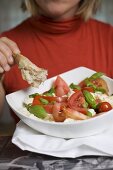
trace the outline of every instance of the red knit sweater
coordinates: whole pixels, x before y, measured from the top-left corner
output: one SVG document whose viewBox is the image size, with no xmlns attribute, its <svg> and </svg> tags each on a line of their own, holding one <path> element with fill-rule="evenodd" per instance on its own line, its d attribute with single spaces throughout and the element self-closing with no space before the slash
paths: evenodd
<svg viewBox="0 0 113 170">
<path fill-rule="evenodd" d="M 68 21 L 56 22 L 52 22 L 48 19 L 44 18 L 31 17 L 25 21 L 15 28 L 2 34 L 1 36 L 5 36 L 11 39 L 17 43 L 20 49 L 22 54 L 26 56 L 39 67 L 42 67 L 48 70 L 48 78 L 69 70 L 80 66 L 84 66 L 92 69 L 106 73 L 108 76 L 113 77 L 113 27 L 107 24 L 91 19 L 85 23 L 81 18 L 76 18 Z M 10 93 L 23 88 L 27 87 L 29 85 L 22 79 L 21 74 L 19 70 L 15 64 L 10 71 L 5 74 L 4 83 L 5 88 L 7 93 Z"/>
</svg>

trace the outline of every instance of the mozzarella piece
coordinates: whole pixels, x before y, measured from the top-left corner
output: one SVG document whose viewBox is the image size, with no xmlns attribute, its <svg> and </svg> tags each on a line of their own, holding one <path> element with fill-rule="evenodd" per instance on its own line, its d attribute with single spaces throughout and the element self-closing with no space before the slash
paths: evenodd
<svg viewBox="0 0 113 170">
<path fill-rule="evenodd" d="M 88 109 L 88 110 L 92 115 L 93 116 L 97 115 L 96 114 L 95 110 L 93 109 Z"/>
<path fill-rule="evenodd" d="M 108 96 L 107 94 L 97 93 L 91 93 L 95 99 L 99 99 L 103 102 L 107 102 L 111 104 L 112 108 L 113 106 L 113 96 Z"/>
</svg>

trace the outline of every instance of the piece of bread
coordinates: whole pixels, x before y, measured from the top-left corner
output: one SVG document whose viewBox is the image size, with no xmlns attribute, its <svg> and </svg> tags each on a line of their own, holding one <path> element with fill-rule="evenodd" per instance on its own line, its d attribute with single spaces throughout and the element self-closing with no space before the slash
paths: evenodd
<svg viewBox="0 0 113 170">
<path fill-rule="evenodd" d="M 46 70 L 42 68 L 38 67 L 34 64 L 26 57 L 20 54 L 14 54 L 13 56 L 15 60 L 15 61 L 18 65 L 18 66 L 21 71 L 22 77 L 25 81 L 29 82 L 27 83 L 34 87 L 39 87 L 39 85 L 47 79 L 47 70 Z"/>
</svg>

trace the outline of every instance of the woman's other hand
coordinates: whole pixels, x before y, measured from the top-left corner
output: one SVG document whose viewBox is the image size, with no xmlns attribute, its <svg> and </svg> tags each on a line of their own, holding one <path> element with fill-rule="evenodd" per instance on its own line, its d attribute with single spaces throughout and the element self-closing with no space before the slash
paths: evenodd
<svg viewBox="0 0 113 170">
<path fill-rule="evenodd" d="M 0 74 L 2 74 L 6 71 L 9 71 L 11 67 L 14 63 L 14 60 L 12 56 L 13 53 L 20 53 L 20 51 L 17 45 L 14 41 L 11 40 L 6 37 L 2 37 L 1 39 L 0 37 Z"/>
</svg>

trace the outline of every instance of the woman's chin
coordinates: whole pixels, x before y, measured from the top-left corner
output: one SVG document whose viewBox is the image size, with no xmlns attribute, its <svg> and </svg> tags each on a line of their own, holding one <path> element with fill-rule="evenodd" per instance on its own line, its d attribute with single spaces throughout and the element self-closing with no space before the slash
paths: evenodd
<svg viewBox="0 0 113 170">
<path fill-rule="evenodd" d="M 70 15 L 69 15 L 66 13 L 62 13 L 62 11 L 52 11 L 50 12 L 42 15 L 44 15 L 44 16 L 54 20 L 62 20 L 74 17 Z"/>
</svg>

